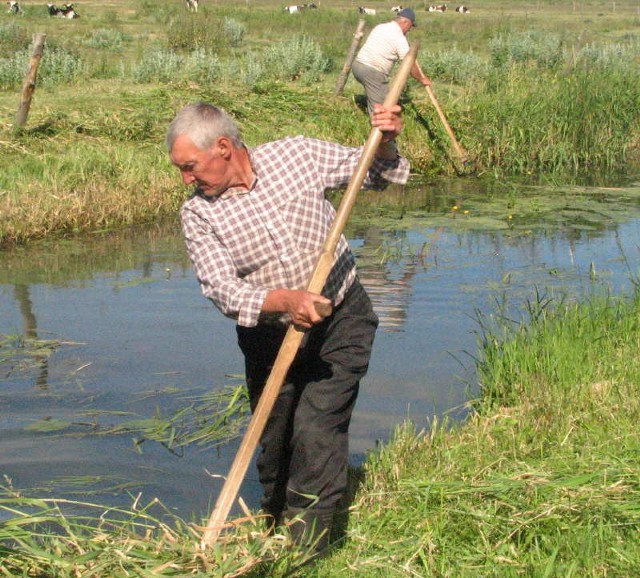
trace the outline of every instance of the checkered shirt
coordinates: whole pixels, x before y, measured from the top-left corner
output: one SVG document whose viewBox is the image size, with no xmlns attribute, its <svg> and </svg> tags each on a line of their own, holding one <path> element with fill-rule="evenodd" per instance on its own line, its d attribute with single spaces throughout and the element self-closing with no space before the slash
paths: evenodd
<svg viewBox="0 0 640 578">
<path fill-rule="evenodd" d="M 181 207 L 181 220 L 188 251 L 204 296 L 210 299 L 223 314 L 237 320 L 238 325 L 251 327 L 263 322 L 287 321 L 280 313 L 276 316 L 261 314 L 262 305 L 269 290 L 280 288 L 305 289 L 310 278 L 335 216 L 335 210 L 324 194 L 327 189 L 343 187 L 349 182 L 363 150 L 299 136 L 268 143 L 248 151 L 256 179 L 251 190 L 229 189 L 218 197 L 208 198 L 197 191 Z M 338 305 L 356 276 L 355 260 L 343 235 L 336 249 L 335 260 L 322 294 Z M 367 186 L 386 181 L 405 184 L 409 174 L 409 163 L 401 157 L 394 161 L 375 160 L 363 186 Z"/>
</svg>

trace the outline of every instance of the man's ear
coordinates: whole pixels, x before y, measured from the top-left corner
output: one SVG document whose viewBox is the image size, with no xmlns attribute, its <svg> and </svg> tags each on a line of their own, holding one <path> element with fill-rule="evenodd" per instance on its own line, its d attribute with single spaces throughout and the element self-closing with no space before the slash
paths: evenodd
<svg viewBox="0 0 640 578">
<path fill-rule="evenodd" d="M 213 148 L 215 153 L 219 155 L 223 158 L 228 160 L 232 153 L 233 146 L 231 141 L 228 137 L 222 136 L 216 140 Z"/>
</svg>

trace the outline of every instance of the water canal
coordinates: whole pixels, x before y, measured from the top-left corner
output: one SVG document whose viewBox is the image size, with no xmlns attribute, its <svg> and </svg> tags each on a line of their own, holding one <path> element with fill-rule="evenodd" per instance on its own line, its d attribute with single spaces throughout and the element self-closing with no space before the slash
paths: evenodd
<svg viewBox="0 0 640 578">
<path fill-rule="evenodd" d="M 242 382 L 242 360 L 235 344 L 234 323 L 222 317 L 201 295 L 186 255 L 177 222 L 31 245 L 0 252 L 0 335 L 55 342 L 53 350 L 36 357 L 9 358 L 0 348 L 0 482 L 35 494 L 127 505 L 141 492 L 144 501 L 156 497 L 183 518 L 205 516 L 212 506 L 237 447 L 237 440 L 213 450 L 193 446 L 176 453 L 155 442 L 141 443 L 129 434 L 95 435 L 96 426 L 109 426 L 119 421 L 169 415 L 208 392 Z M 352 456 L 355 464 L 407 418 L 426 428 L 434 415 L 463 419 L 466 401 L 478 393 L 473 360 L 477 350 L 478 315 L 521 318 L 525 305 L 538 297 L 580 299 L 596 292 L 630 292 L 640 271 L 640 183 L 630 183 L 617 187 L 538 187 L 471 179 L 440 179 L 401 189 L 365 193 L 354 210 L 347 235 L 358 258 L 361 277 L 369 289 L 382 321 L 369 373 L 364 382 L 352 426 Z M 251 507 L 257 506 L 259 488 L 252 468 L 240 493 Z"/>
</svg>

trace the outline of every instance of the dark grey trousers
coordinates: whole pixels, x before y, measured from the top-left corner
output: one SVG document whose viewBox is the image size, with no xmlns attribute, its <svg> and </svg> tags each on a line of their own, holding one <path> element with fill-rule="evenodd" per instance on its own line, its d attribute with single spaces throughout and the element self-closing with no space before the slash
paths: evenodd
<svg viewBox="0 0 640 578">
<path fill-rule="evenodd" d="M 260 481 L 265 491 L 261 507 L 277 521 L 303 513 L 303 518 L 318 526 L 317 530 L 329 530 L 336 506 L 347 488 L 348 444 L 348 429 L 360 382 L 367 370 L 378 320 L 366 292 L 357 279 L 342 302 L 329 317 L 309 331 L 289 371 L 260 441 L 261 451 L 257 460 Z M 252 411 L 256 408 L 260 396 L 286 332 L 286 328 L 264 325 L 251 328 L 237 326 L 239 345 L 245 357 L 246 375 Z"/>
</svg>

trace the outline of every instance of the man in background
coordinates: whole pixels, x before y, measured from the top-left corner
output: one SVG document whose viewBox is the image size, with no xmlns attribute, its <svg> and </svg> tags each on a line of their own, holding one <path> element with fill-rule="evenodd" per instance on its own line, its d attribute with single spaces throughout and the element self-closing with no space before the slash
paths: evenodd
<svg viewBox="0 0 640 578">
<path fill-rule="evenodd" d="M 404 59 L 410 49 L 407 35 L 416 24 L 416 16 L 414 11 L 408 7 L 399 12 L 393 20 L 380 24 L 373 28 L 352 65 L 352 72 L 357 81 L 363 85 L 367 99 L 368 114 L 373 115 L 374 105 L 383 103 L 388 93 L 390 75 L 395 63 Z M 411 76 L 426 86 L 431 85 L 431 80 L 425 76 L 416 60 L 411 70 Z"/>
</svg>

